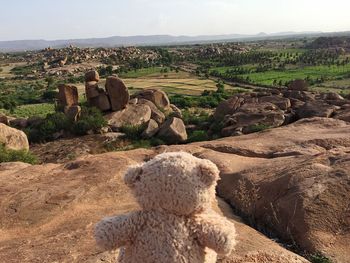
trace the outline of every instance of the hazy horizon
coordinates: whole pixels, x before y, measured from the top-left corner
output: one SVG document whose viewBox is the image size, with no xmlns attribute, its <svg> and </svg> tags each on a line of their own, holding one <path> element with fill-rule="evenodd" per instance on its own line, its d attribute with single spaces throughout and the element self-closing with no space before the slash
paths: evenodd
<svg viewBox="0 0 350 263">
<path fill-rule="evenodd" d="M 350 1 L 342 0 L 335 0 L 331 2 L 323 0 L 319 1 L 313 0 L 307 1 L 299 0 L 289 1 L 268 0 L 264 1 L 252 0 L 239 1 L 233 0 L 142 0 L 121 1 L 117 0 L 105 0 L 100 2 L 88 0 L 62 0 L 58 2 L 43 0 L 19 0 L 7 1 L 1 0 L 3 13 L 0 17 L 0 41 L 42 39 L 47 40 L 97 38 L 114 36 L 157 35 L 189 36 L 210 35 L 245 34 L 251 35 L 260 33 L 299 32 L 319 31 L 326 32 L 338 32 L 350 30 L 350 21 L 347 17 L 347 13 L 350 8 Z"/>
</svg>

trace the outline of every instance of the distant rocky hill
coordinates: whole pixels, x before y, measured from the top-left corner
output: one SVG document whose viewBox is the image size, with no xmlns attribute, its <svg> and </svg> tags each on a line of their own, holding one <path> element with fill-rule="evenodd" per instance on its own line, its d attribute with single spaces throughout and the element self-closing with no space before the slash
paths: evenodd
<svg viewBox="0 0 350 263">
<path fill-rule="evenodd" d="M 76 39 L 56 40 L 26 40 L 4 41 L 0 41 L 0 52 L 8 52 L 43 49 L 50 46 L 56 48 L 72 45 L 79 47 L 108 47 L 127 46 L 158 45 L 181 44 L 189 43 L 188 44 L 211 42 L 223 42 L 232 40 L 236 41 L 258 39 L 295 37 L 316 36 L 324 34 L 320 32 L 282 32 L 271 34 L 261 33 L 254 35 L 233 34 L 221 35 L 184 36 L 158 35 L 152 35 L 146 36 L 142 35 L 136 36 L 115 36 L 103 38 Z"/>
</svg>

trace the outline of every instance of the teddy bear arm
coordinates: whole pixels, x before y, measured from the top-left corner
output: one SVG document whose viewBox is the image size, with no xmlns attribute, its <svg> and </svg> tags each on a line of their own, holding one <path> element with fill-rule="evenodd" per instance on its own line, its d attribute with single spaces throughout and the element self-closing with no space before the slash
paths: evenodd
<svg viewBox="0 0 350 263">
<path fill-rule="evenodd" d="M 221 255 L 229 255 L 234 248 L 236 244 L 236 237 L 235 228 L 233 224 L 229 222 L 226 222 L 222 220 L 218 219 L 219 221 L 216 223 L 210 222 L 202 222 L 200 229 L 199 236 L 199 240 L 202 245 L 214 250 L 217 253 Z"/>
<path fill-rule="evenodd" d="M 139 224 L 139 217 L 138 213 L 132 213 L 130 214 L 117 216 L 113 217 L 109 217 L 105 218 L 98 223 L 95 228 L 95 239 L 98 245 L 102 248 L 106 250 L 113 250 L 122 246 L 123 246 L 132 241 L 137 231 L 137 227 Z"/>
</svg>

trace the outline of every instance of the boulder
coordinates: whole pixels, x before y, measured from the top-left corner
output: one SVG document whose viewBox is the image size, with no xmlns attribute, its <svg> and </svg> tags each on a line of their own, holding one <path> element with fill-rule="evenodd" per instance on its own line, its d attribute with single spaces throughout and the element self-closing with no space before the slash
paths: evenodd
<svg viewBox="0 0 350 263">
<path fill-rule="evenodd" d="M 221 120 L 227 115 L 231 115 L 244 103 L 244 99 L 240 97 L 236 96 L 233 97 L 220 103 L 216 109 L 214 115 L 215 120 Z"/>
<path fill-rule="evenodd" d="M 86 97 L 88 101 L 92 98 L 98 97 L 100 93 L 99 90 L 98 83 L 95 81 L 85 82 L 85 91 Z"/>
<path fill-rule="evenodd" d="M 88 71 L 85 75 L 85 82 L 89 82 L 93 81 L 98 82 L 100 79 L 99 73 L 95 70 L 90 70 L 92 71 Z"/>
<path fill-rule="evenodd" d="M 335 114 L 334 118 L 348 122 L 350 122 L 350 108 L 346 109 L 345 109 L 338 111 L 337 110 L 336 116 Z"/>
<path fill-rule="evenodd" d="M 81 107 L 77 105 L 73 105 L 75 106 L 67 106 L 64 108 L 64 112 L 69 119 L 75 122 L 79 119 L 81 112 Z"/>
<path fill-rule="evenodd" d="M 77 87 L 69 85 L 63 84 L 58 86 L 59 91 L 58 98 L 58 104 L 63 107 L 68 106 L 78 105 L 78 101 L 79 99 L 78 95 L 78 91 Z"/>
<path fill-rule="evenodd" d="M 106 83 L 106 90 L 111 102 L 111 107 L 113 111 L 117 111 L 121 110 L 125 108 L 129 101 L 129 93 L 127 88 L 123 82 L 122 80 L 117 77 L 112 76 L 107 78 Z"/>
<path fill-rule="evenodd" d="M 114 112 L 104 117 L 107 119 L 109 126 L 113 129 L 111 130 L 116 131 L 122 127 L 127 125 L 134 126 L 138 126 L 148 122 L 151 118 L 151 114 L 152 112 L 149 106 L 147 105 L 141 104 L 137 104 L 139 105 L 129 105 L 123 110 L 116 112 Z"/>
<path fill-rule="evenodd" d="M 0 143 L 5 145 L 6 148 L 14 150 L 29 150 L 29 143 L 26 135 L 24 132 L 8 126 L 2 123 L 0 123 Z"/>
<path fill-rule="evenodd" d="M 172 117 L 165 121 L 161 127 L 159 133 L 158 131 L 158 136 L 166 142 L 171 144 L 175 144 L 179 143 L 184 142 L 187 140 L 187 134 L 185 126 L 182 120 L 178 118 L 174 117 Z"/>
<path fill-rule="evenodd" d="M 297 110 L 297 116 L 300 118 L 324 117 L 328 117 L 327 118 L 331 117 L 334 112 L 335 112 L 336 108 L 335 106 L 327 104 L 327 103 L 320 101 L 315 101 L 311 102 L 307 102 Z"/>
<path fill-rule="evenodd" d="M 138 99 L 137 104 L 141 104 L 148 105 L 151 109 L 152 113 L 151 115 L 151 119 L 155 120 L 158 124 L 162 124 L 165 120 L 165 116 L 163 112 L 162 112 L 156 107 L 154 103 L 148 100 L 144 99 Z"/>
<path fill-rule="evenodd" d="M 293 81 L 289 84 L 288 88 L 291 90 L 302 91 L 308 91 L 308 89 L 309 85 L 308 85 L 307 81 L 300 79 L 298 79 Z"/>
<path fill-rule="evenodd" d="M 310 92 L 303 91 L 291 90 L 287 90 L 283 92 L 283 96 L 290 99 L 297 99 L 305 102 L 308 101 L 314 101 L 315 99 L 315 94 L 314 94 Z"/>
<path fill-rule="evenodd" d="M 259 98 L 259 102 L 269 102 L 275 105 L 281 109 L 282 110 L 288 110 L 291 106 L 291 101 L 287 98 L 285 98 L 280 96 L 274 95 L 270 95 L 272 96 L 267 96 L 261 97 Z"/>
<path fill-rule="evenodd" d="M 133 97 L 141 99 L 145 99 L 150 101 L 154 103 L 159 109 L 166 109 L 170 107 L 170 102 L 166 93 L 160 90 L 156 89 L 145 89 L 147 90 L 143 90 L 135 94 Z"/>
<path fill-rule="evenodd" d="M 339 94 L 334 92 L 331 92 L 327 93 L 321 93 L 320 95 L 321 99 L 326 100 L 331 100 L 329 101 L 336 100 L 344 100 L 344 98 Z"/>
<path fill-rule="evenodd" d="M 142 134 L 142 137 L 146 139 L 148 139 L 152 137 L 157 133 L 159 129 L 159 125 L 158 124 L 155 120 L 151 119 L 150 120 L 147 124 L 145 129 Z"/>
<path fill-rule="evenodd" d="M 249 133 L 283 125 L 285 119 L 284 112 L 275 105 L 271 103 L 267 102 L 263 102 L 259 103 L 246 103 L 242 106 L 233 114 L 229 118 L 224 120 L 225 127 L 231 126 L 229 130 L 233 131 L 238 128 L 242 128 L 243 133 Z M 227 137 L 228 131 L 227 129 L 222 131 Z"/>
<path fill-rule="evenodd" d="M 108 97 L 105 92 L 100 92 L 98 96 L 93 98 L 89 99 L 89 105 L 97 108 L 101 110 L 102 111 L 109 111 L 111 108 L 111 104 Z"/>
</svg>

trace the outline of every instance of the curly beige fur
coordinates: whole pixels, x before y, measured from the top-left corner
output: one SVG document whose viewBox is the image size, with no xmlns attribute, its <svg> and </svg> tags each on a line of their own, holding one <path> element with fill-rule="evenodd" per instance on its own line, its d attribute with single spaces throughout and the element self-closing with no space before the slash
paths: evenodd
<svg viewBox="0 0 350 263">
<path fill-rule="evenodd" d="M 95 230 L 95 237 L 98 245 L 107 250 L 123 247 L 119 256 L 119 262 L 126 263 L 153 263 L 157 262 L 168 263 L 215 263 L 217 254 L 224 255 L 229 254 L 236 245 L 234 224 L 210 210 L 211 204 L 215 198 L 215 189 L 219 174 L 218 168 L 210 161 L 197 158 L 187 153 L 179 152 L 177 153 L 164 153 L 145 163 L 138 165 L 129 168 L 124 178 L 125 182 L 131 189 L 142 209 L 125 215 L 106 218 L 97 224 Z"/>
</svg>

